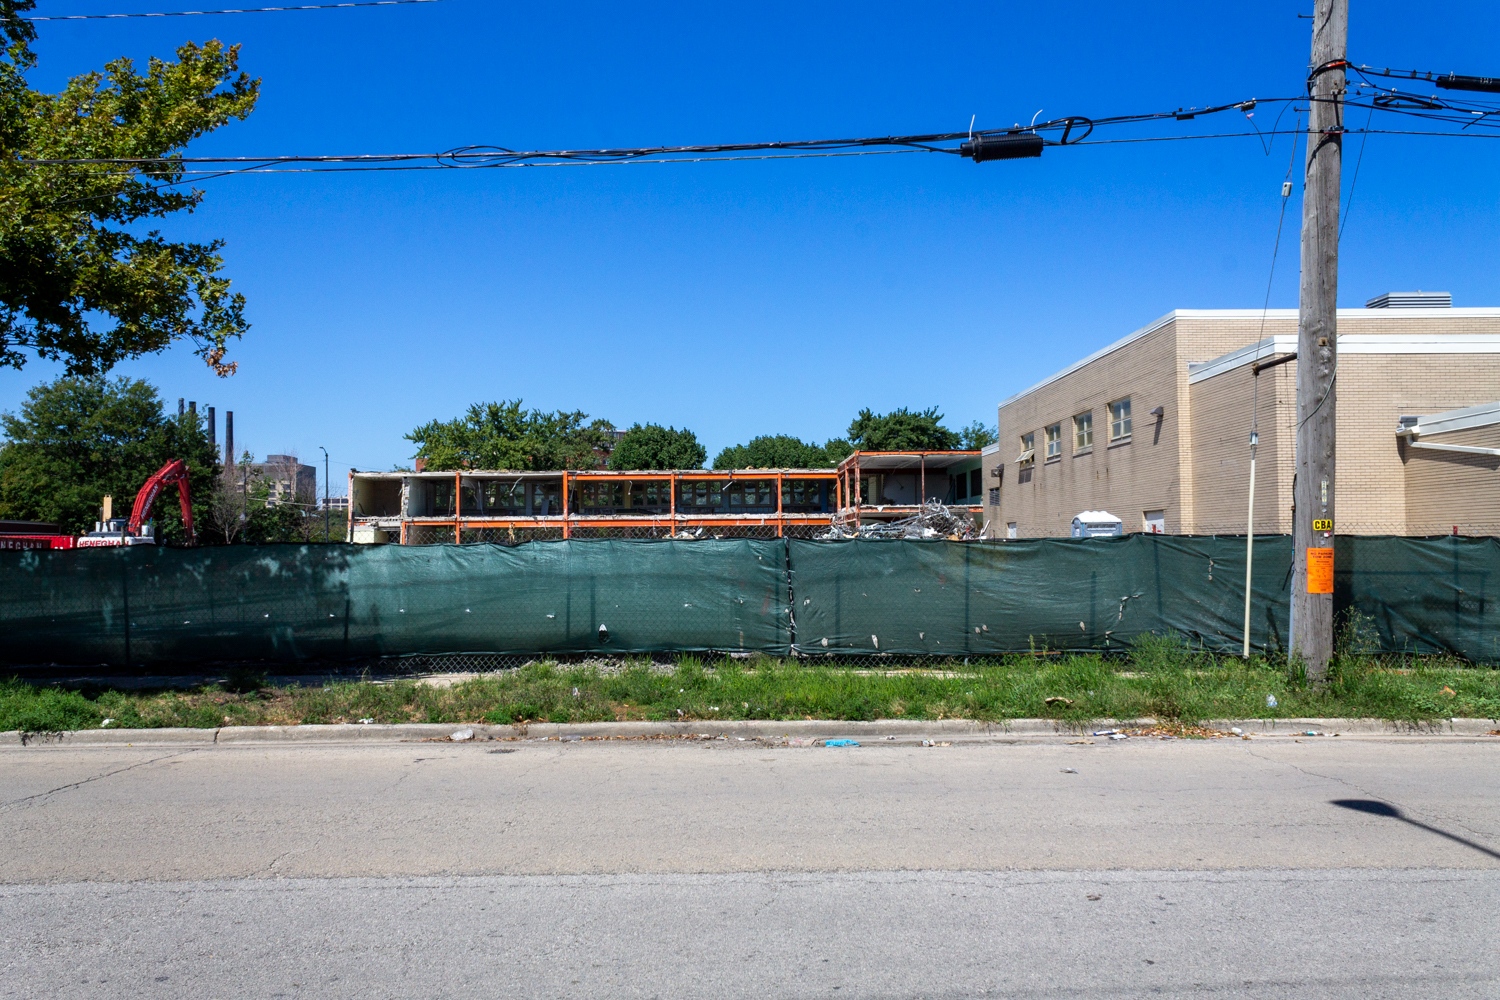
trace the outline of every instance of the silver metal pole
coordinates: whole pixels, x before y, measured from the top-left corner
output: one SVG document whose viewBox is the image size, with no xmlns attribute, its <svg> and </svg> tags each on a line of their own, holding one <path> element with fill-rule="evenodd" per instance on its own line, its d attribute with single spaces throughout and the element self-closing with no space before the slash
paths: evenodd
<svg viewBox="0 0 1500 1000">
<path fill-rule="evenodd" d="M 1250 437 L 1250 459 L 1247 516 L 1247 541 L 1244 618 L 1243 658 L 1248 660 L 1250 656 L 1251 630 L 1253 551 L 1256 447 L 1258 443 L 1258 433 L 1252 431 Z"/>
</svg>

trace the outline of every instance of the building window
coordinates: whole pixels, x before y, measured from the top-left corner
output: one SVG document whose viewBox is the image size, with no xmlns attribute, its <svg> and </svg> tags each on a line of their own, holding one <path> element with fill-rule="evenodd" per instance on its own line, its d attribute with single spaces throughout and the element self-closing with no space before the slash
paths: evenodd
<svg viewBox="0 0 1500 1000">
<path fill-rule="evenodd" d="M 1030 482 L 1033 474 L 1035 449 L 1034 448 L 1035 433 L 1020 435 L 1021 451 L 1016 460 L 1019 467 L 1017 477 L 1018 485 Z"/>
<path fill-rule="evenodd" d="M 1018 537 L 1018 526 L 1017 522 L 1009 522 L 1007 525 L 1007 532 L 1006 537 L 1009 539 L 1014 539 Z"/>
<path fill-rule="evenodd" d="M 968 480 L 966 474 L 960 472 L 956 477 L 954 488 L 955 499 L 960 501 L 966 499 L 968 495 L 967 486 Z"/>
<path fill-rule="evenodd" d="M 1075 442 L 1075 453 L 1086 451 L 1092 448 L 1093 440 L 1092 411 L 1075 416 L 1073 420 L 1073 426 Z"/>
<path fill-rule="evenodd" d="M 1144 511 L 1144 529 L 1146 533 L 1165 534 L 1165 510 L 1160 510 Z"/>
<path fill-rule="evenodd" d="M 1110 416 L 1110 441 L 1116 441 L 1131 437 L 1131 403 L 1129 397 L 1109 404 Z"/>
<path fill-rule="evenodd" d="M 969 472 L 970 488 L 969 492 L 971 497 L 978 498 L 982 492 L 982 469 L 974 469 Z"/>
<path fill-rule="evenodd" d="M 1050 460 L 1061 457 L 1061 423 L 1048 426 L 1045 430 L 1045 459 Z"/>
</svg>

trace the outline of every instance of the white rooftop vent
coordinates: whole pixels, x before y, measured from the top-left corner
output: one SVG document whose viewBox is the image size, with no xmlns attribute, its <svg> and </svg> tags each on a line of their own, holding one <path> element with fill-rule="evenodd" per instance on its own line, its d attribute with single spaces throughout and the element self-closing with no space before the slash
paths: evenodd
<svg viewBox="0 0 1500 1000">
<path fill-rule="evenodd" d="M 1413 292 L 1389 292 L 1367 301 L 1366 308 L 1452 308 L 1451 292 L 1426 292 L 1418 290 Z"/>
</svg>

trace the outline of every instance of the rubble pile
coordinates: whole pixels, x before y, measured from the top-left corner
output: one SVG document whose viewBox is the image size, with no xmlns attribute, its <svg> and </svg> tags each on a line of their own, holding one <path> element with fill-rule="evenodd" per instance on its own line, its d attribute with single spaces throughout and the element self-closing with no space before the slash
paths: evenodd
<svg viewBox="0 0 1500 1000">
<path fill-rule="evenodd" d="M 938 502 L 929 502 L 923 504 L 913 516 L 895 521 L 867 524 L 857 527 L 848 521 L 837 521 L 826 531 L 816 537 L 820 540 L 831 540 L 851 538 L 905 539 L 944 539 L 956 541 L 974 540 L 980 537 L 980 531 L 967 508 L 953 508 Z"/>
</svg>

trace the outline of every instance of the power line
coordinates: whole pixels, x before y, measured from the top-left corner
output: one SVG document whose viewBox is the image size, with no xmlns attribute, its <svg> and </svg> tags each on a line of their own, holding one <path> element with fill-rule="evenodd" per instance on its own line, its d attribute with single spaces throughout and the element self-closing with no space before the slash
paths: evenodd
<svg viewBox="0 0 1500 1000">
<path fill-rule="evenodd" d="M 495 160 L 461 163 L 448 162 L 451 153 L 314 155 L 279 157 L 212 157 L 21 159 L 15 162 L 28 166 L 123 166 L 143 168 L 130 172 L 138 176 L 223 175 L 234 173 L 320 173 L 389 170 L 480 169 L 553 166 L 590 166 L 665 163 L 694 163 L 839 157 L 922 152 L 957 153 L 956 149 L 917 146 L 901 149 L 847 150 L 751 155 L 646 158 L 655 151 L 641 150 L 635 157 L 614 159 L 573 158 L 570 151 L 535 151 Z M 1156 136 L 1078 141 L 1066 144 L 1084 146 L 1229 138 L 1251 138 L 1281 135 L 1301 135 L 1303 130 L 1279 129 L 1275 131 L 1216 133 L 1181 136 Z M 1368 129 L 1346 129 L 1344 135 L 1396 135 L 1430 137 L 1497 139 L 1498 134 L 1419 130 Z M 238 164 L 251 164 L 239 170 L 178 170 L 175 164 Z M 335 164 L 331 166 L 295 167 L 278 166 L 293 163 Z"/>
<path fill-rule="evenodd" d="M 549 163 L 690 162 L 704 162 L 715 159 L 800 158 L 822 155 L 896 151 L 884 147 L 962 155 L 963 149 L 941 143 L 972 143 L 973 139 L 1039 136 L 1046 145 L 1061 146 L 1197 140 L 1213 138 L 1264 137 L 1290 133 L 1280 129 L 1167 136 L 1141 136 L 1112 139 L 1090 139 L 1093 132 L 1101 126 L 1145 123 L 1167 119 L 1185 120 L 1234 109 L 1248 113 L 1260 103 L 1297 101 L 1305 98 L 1275 98 L 1243 101 L 1214 107 L 1091 119 L 1081 116 L 1070 116 L 1035 125 L 1002 129 L 849 138 L 671 146 L 520 151 L 493 145 L 469 145 L 441 152 L 262 156 L 17 158 L 16 163 L 29 166 L 119 165 L 137 167 L 160 166 L 176 172 L 186 164 L 261 164 L 260 170 L 278 169 L 291 164 L 345 164 L 364 169 L 394 169 L 399 165 L 427 163 L 434 167 L 468 169 Z M 1493 113 L 1500 116 L 1500 108 L 1465 112 L 1469 117 L 1434 115 L 1423 110 L 1346 101 L 1347 106 L 1387 111 L 1450 124 L 1500 126 L 1500 118 L 1493 122 L 1479 120 Z M 1346 134 L 1378 134 L 1444 136 L 1490 134 L 1367 128 L 1339 130 Z M 1443 104 L 1428 102 L 1431 110 L 1454 110 Z M 755 153 L 775 154 L 762 157 L 746 155 Z"/>
<path fill-rule="evenodd" d="M 12 18 L 13 20 L 36 21 L 70 21 L 96 19 L 152 18 L 161 17 L 190 16 L 331 9 L 399 5 L 440 2 L 446 0 L 360 0 L 360 2 L 350 2 L 292 6 L 192 11 L 41 16 Z"/>
</svg>

